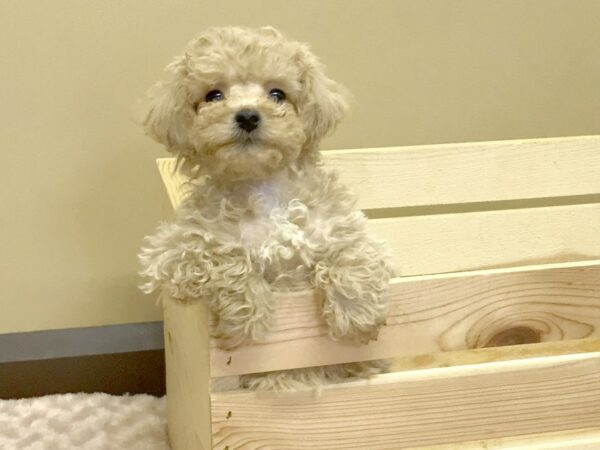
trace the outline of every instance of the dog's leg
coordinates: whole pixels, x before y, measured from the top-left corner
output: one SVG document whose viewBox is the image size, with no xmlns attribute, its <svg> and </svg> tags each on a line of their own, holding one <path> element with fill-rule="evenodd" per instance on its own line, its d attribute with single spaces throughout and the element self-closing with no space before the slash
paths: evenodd
<svg viewBox="0 0 600 450">
<path fill-rule="evenodd" d="M 219 339 L 219 346 L 225 349 L 232 349 L 248 341 L 259 341 L 267 330 L 272 313 L 272 295 L 266 280 L 260 275 L 252 272 L 229 279 L 229 283 L 216 287 L 213 293 L 213 298 L 211 302 L 211 309 L 215 317 L 215 325 L 213 329 L 213 336 Z M 240 265 L 238 273 L 245 272 Z"/>
<path fill-rule="evenodd" d="M 386 309 L 383 296 L 387 288 L 391 272 L 385 255 L 380 244 L 367 237 L 359 242 L 354 242 L 340 249 L 318 263 L 316 269 L 315 285 L 324 291 L 323 315 L 329 327 L 331 339 L 343 339 L 363 344 L 376 339 L 380 328 L 385 323 Z"/>
<path fill-rule="evenodd" d="M 147 280 L 143 287 L 146 292 L 151 292 L 160 288 L 166 289 L 171 297 L 183 302 L 208 301 L 212 313 L 215 317 L 214 334 L 220 338 L 222 347 L 230 349 L 237 346 L 246 340 L 258 340 L 266 330 L 270 319 L 272 297 L 267 283 L 260 272 L 260 268 L 253 266 L 243 247 L 207 241 L 203 229 L 174 224 L 159 227 L 155 234 L 147 238 L 148 247 L 143 248 L 140 257 L 143 268 L 142 274 Z"/>
</svg>

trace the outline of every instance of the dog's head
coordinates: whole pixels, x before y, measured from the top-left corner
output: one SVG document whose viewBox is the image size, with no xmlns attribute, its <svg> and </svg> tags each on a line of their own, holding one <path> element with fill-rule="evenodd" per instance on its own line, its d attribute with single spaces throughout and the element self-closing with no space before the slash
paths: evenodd
<svg viewBox="0 0 600 450">
<path fill-rule="evenodd" d="M 202 173 L 231 180 L 263 179 L 301 158 L 309 159 L 314 158 L 319 140 L 334 128 L 347 109 L 347 91 L 324 74 L 322 66 L 306 45 L 285 39 L 279 32 L 269 27 L 257 29 L 233 28 L 212 28 L 189 43 L 184 53 L 176 58 L 167 68 L 171 79 L 153 86 L 148 95 L 148 106 L 143 121 L 148 133 L 180 158 L 188 168 L 197 167 Z"/>
</svg>

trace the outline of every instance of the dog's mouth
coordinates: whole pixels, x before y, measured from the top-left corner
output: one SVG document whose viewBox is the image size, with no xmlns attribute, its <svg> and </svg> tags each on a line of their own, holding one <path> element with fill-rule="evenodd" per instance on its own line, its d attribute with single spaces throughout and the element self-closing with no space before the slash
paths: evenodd
<svg viewBox="0 0 600 450">
<path fill-rule="evenodd" d="M 233 133 L 231 136 L 218 142 L 213 142 L 210 146 L 205 146 L 203 150 L 206 154 L 214 156 L 215 155 L 222 151 L 229 150 L 235 150 L 244 152 L 259 151 L 266 144 L 257 136 L 246 133 L 246 135 L 239 133 Z"/>
<path fill-rule="evenodd" d="M 234 136 L 233 142 L 238 144 L 249 149 L 253 147 L 257 147 L 261 144 L 261 140 L 256 132 L 236 132 Z"/>
</svg>

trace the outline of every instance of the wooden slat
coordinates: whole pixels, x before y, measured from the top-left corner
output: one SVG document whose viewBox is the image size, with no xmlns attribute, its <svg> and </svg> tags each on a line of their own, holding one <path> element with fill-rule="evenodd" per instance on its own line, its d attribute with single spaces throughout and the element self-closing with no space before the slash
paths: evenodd
<svg viewBox="0 0 600 450">
<path fill-rule="evenodd" d="M 359 207 L 363 209 L 434 205 L 584 195 L 600 193 L 600 136 L 579 136 L 575 137 L 417 146 L 324 151 L 323 156 L 326 167 L 338 171 L 342 181 L 359 195 Z M 174 206 L 181 200 L 181 184 L 184 178 L 174 172 L 175 158 L 163 158 L 158 160 L 159 168 Z"/>
<path fill-rule="evenodd" d="M 235 391 L 212 393 L 213 427 L 213 443 L 215 450 L 268 448 L 273 449 L 394 449 L 505 437 L 583 428 L 600 427 L 600 352 L 466 366 L 380 375 L 371 380 L 324 387 L 319 394 L 312 391 L 286 394 Z"/>
<path fill-rule="evenodd" d="M 597 428 L 579 429 L 565 431 L 544 433 L 522 436 L 467 442 L 421 447 L 414 447 L 409 450 L 523 450 L 596 450 L 600 449 L 600 430 Z"/>
<path fill-rule="evenodd" d="M 192 305 L 177 303 L 163 294 L 162 301 L 164 312 L 165 355 L 167 370 L 167 411 L 169 438 L 173 450 L 212 450 L 210 429 L 211 425 L 210 393 L 210 378 L 208 330 L 208 314 L 206 305 L 199 303 Z"/>
<path fill-rule="evenodd" d="M 175 208 L 180 204 L 184 197 L 188 187 L 184 184 L 188 179 L 177 170 L 177 162 L 176 158 L 160 158 L 156 160 L 160 175 L 164 184 L 172 206 Z"/>
<path fill-rule="evenodd" d="M 600 261 L 510 269 L 498 269 L 467 273 L 401 278 L 392 281 L 388 297 L 389 307 L 387 326 L 383 328 L 377 341 L 365 346 L 358 346 L 330 340 L 320 316 L 320 299 L 312 292 L 288 294 L 279 294 L 278 303 L 270 332 L 260 344 L 244 346 L 230 352 L 220 350 L 214 340 L 211 344 L 211 373 L 212 377 L 403 356 L 412 356 L 444 351 L 450 351 L 512 344 L 566 340 L 600 337 Z"/>
<path fill-rule="evenodd" d="M 588 338 L 579 340 L 559 341 L 483 348 L 443 352 L 437 352 L 410 357 L 398 357 L 391 359 L 390 372 L 397 372 L 407 370 L 428 369 L 464 365 L 542 357 L 591 352 L 600 352 L 600 338 Z"/>
<path fill-rule="evenodd" d="M 359 206 L 363 209 L 494 201 L 592 194 L 600 192 L 600 136 L 575 137 L 452 144 L 329 151 L 323 153 L 326 164 L 340 173 L 342 181 L 360 195 Z"/>
<path fill-rule="evenodd" d="M 488 268 L 600 259 L 600 204 L 575 205 L 453 214 L 446 214 L 371 220 L 369 224 L 374 234 L 386 240 L 391 248 L 399 273 L 406 276 L 473 270 Z"/>
<path fill-rule="evenodd" d="M 450 204 L 583 195 L 600 193 L 600 136 L 580 136 L 574 137 L 398 147 L 324 151 L 323 155 L 326 166 L 340 173 L 341 180 L 359 194 L 359 207 L 363 209 Z M 174 174 L 175 158 L 164 158 L 157 161 L 174 206 L 180 201 L 182 192 L 180 187 L 183 180 L 179 174 Z"/>
</svg>

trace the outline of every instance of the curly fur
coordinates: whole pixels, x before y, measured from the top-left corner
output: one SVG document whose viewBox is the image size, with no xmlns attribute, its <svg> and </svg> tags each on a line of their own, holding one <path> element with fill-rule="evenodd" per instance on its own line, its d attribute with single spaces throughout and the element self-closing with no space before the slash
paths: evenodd
<svg viewBox="0 0 600 450">
<path fill-rule="evenodd" d="M 268 330 L 274 307 L 272 292 L 315 288 L 324 292 L 323 313 L 331 338 L 363 343 L 375 339 L 385 320 L 386 309 L 383 296 L 392 272 L 384 244 L 367 233 L 365 216 L 355 208 L 355 199 L 333 174 L 321 168 L 317 147 L 321 139 L 334 129 L 348 108 L 347 91 L 325 75 L 321 64 L 304 44 L 288 40 L 272 28 L 251 29 L 214 27 L 189 43 L 184 53 L 168 66 L 169 81 L 156 85 L 148 94 L 149 104 L 144 122 L 147 132 L 178 157 L 183 170 L 191 177 L 193 189 L 178 209 L 175 222 L 161 225 L 155 234 L 148 237 L 140 255 L 145 293 L 165 288 L 173 298 L 183 301 L 207 300 L 215 317 L 214 333 L 223 348 L 231 349 L 250 341 L 259 341 Z M 291 389 L 380 372 L 385 365 L 380 362 L 366 362 L 243 376 L 240 385 L 253 389 Z M 232 117 L 242 108 L 255 108 L 262 116 L 260 128 L 250 134 L 240 131 Z M 203 100 L 207 91 L 221 89 L 226 99 L 209 103 Z M 274 87 L 286 92 L 286 101 L 277 103 L 266 94 Z"/>
</svg>

